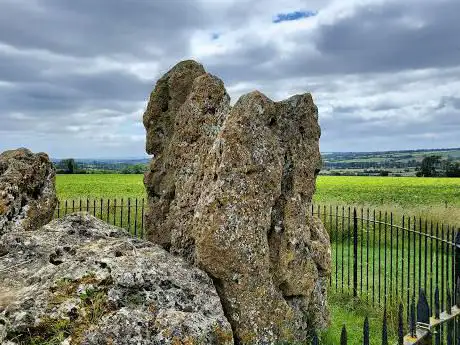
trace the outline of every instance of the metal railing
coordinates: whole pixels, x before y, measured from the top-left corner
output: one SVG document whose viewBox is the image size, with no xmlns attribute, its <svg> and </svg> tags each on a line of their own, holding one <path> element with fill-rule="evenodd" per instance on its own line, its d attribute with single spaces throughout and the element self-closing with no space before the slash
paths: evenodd
<svg viewBox="0 0 460 345">
<path fill-rule="evenodd" d="M 398 222 L 392 213 L 374 210 L 322 205 L 314 205 L 310 212 L 320 218 L 330 234 L 333 261 L 330 288 L 337 292 L 350 294 L 374 305 L 378 304 L 383 306 L 390 302 L 395 303 L 404 302 L 408 314 L 410 303 L 410 299 L 413 295 L 417 300 L 419 290 L 424 288 L 431 303 L 433 302 L 435 286 L 439 286 L 441 304 L 444 306 L 448 290 L 452 295 L 455 288 L 455 277 L 460 276 L 460 259 L 457 247 L 460 241 L 457 237 L 458 227 L 436 223 L 417 217 L 401 216 Z"/>
<path fill-rule="evenodd" d="M 63 200 L 59 200 L 54 215 L 55 218 L 60 218 L 68 214 L 76 212 L 87 212 L 96 217 L 111 224 L 127 230 L 128 232 L 137 237 L 144 238 L 145 233 L 144 226 L 145 203 L 144 199 L 132 198 L 106 199 L 99 198 L 97 199 L 93 198 L 91 199 Z"/>
</svg>

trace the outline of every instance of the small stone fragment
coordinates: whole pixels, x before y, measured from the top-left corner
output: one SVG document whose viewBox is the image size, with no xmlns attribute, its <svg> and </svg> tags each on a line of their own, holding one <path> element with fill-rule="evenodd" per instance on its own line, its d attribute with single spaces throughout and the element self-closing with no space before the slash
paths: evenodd
<svg viewBox="0 0 460 345">
<path fill-rule="evenodd" d="M 55 185 L 55 170 L 47 155 L 43 153 L 34 154 L 26 148 L 19 148 L 21 149 L 6 151 L 0 154 L 0 235 L 6 232 L 24 230 L 28 231 L 37 229 L 51 221 L 57 204 Z"/>
</svg>

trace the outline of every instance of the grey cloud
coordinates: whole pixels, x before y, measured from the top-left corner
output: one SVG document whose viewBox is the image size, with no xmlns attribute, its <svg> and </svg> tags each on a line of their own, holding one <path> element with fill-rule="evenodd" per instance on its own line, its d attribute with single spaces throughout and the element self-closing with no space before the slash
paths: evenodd
<svg viewBox="0 0 460 345">
<path fill-rule="evenodd" d="M 442 97 L 442 98 L 439 103 L 438 108 L 438 109 L 445 108 L 451 106 L 456 109 L 459 110 L 460 110 L 460 97 Z"/>
<path fill-rule="evenodd" d="M 460 44 L 457 36 L 460 31 L 460 22 L 457 17 L 460 12 L 460 1 L 440 2 L 424 1 L 420 2 L 394 2 L 389 4 L 383 3 L 379 6 L 364 6 L 358 9 L 355 14 L 331 25 L 325 25 L 321 27 L 315 44 L 323 56 L 342 67 L 342 72 L 352 73 L 359 72 L 396 71 L 404 69 L 410 69 L 457 66 L 460 59 Z M 421 23 L 421 27 L 417 27 L 417 20 Z M 415 21 L 414 26 L 407 21 Z"/>
<path fill-rule="evenodd" d="M 136 1 L 120 0 L 115 1 L 107 0 L 93 1 L 89 0 L 75 1 L 45 0 L 37 1 L 37 5 L 32 7 L 27 6 L 23 0 L 17 0 L 24 4 L 19 6 L 13 2 L 7 2 L 1 5 L 3 9 L 0 13 L 0 40 L 11 45 L 21 48 L 38 48 L 75 56 L 107 55 L 124 53 L 130 55 L 148 55 L 152 58 L 156 57 L 147 53 L 150 44 L 158 44 L 162 51 L 177 51 L 188 44 L 187 29 L 199 26 L 203 23 L 202 12 L 194 1 L 158 1 L 140 0 Z"/>
<path fill-rule="evenodd" d="M 458 134 L 460 131 L 460 110 L 449 109 L 448 111 L 438 110 L 437 113 L 430 113 L 427 121 L 412 121 L 408 122 L 396 117 L 378 117 L 369 119 L 365 119 L 350 112 L 335 112 L 332 117 L 321 118 L 322 136 L 322 149 L 328 151 L 333 150 L 336 145 L 344 144 L 352 150 L 363 151 L 371 150 L 400 149 L 403 147 L 414 148 L 458 147 L 459 143 L 458 138 Z M 361 111 L 356 108 L 356 112 Z"/>
<path fill-rule="evenodd" d="M 222 3 L 213 1 L 85 0 L 71 2 L 58 0 L 0 0 L 0 150 L 17 146 L 29 146 L 35 151 L 48 151 L 54 156 L 144 156 L 142 112 L 156 79 L 180 59 L 190 58 L 191 38 L 195 31 L 223 33 L 217 42 L 233 30 L 242 28 L 262 13 L 267 26 L 278 12 L 268 14 L 266 9 L 275 3 L 258 3 L 247 0 Z M 311 91 L 319 108 L 322 133 L 321 145 L 324 150 L 355 150 L 409 148 L 436 146 L 458 146 L 460 109 L 459 87 L 460 73 L 460 52 L 458 40 L 460 3 L 456 0 L 443 0 L 439 2 L 409 0 L 380 2 L 376 5 L 354 8 L 350 16 L 334 19 L 309 31 L 299 30 L 286 38 L 295 49 L 288 55 L 280 56 L 279 46 L 272 39 L 260 40 L 249 29 L 228 54 L 209 55 L 201 61 L 209 71 L 223 79 L 234 101 L 237 94 L 256 88 L 274 99 L 284 98 L 289 94 Z M 142 79 L 132 72 L 133 63 L 154 65 Z M 419 27 L 408 25 L 407 18 L 417 18 L 423 25 Z M 325 2 L 317 1 L 310 9 L 322 11 Z M 440 133 L 439 139 L 428 139 L 432 133 Z"/>
<path fill-rule="evenodd" d="M 147 97 L 152 88 L 152 83 L 140 80 L 127 73 L 105 72 L 85 76 L 81 75 L 64 75 L 53 78 L 46 79 L 41 80 L 36 77 L 38 81 L 18 84 L 13 87 L 7 89 L 0 93 L 0 109 L 9 109 L 9 111 L 20 111 L 33 113 L 43 109 L 54 110 L 61 110 L 63 115 L 84 105 L 88 107 L 92 106 L 105 108 L 113 106 L 110 101 L 124 100 L 125 102 L 142 100 L 143 95 Z"/>
</svg>

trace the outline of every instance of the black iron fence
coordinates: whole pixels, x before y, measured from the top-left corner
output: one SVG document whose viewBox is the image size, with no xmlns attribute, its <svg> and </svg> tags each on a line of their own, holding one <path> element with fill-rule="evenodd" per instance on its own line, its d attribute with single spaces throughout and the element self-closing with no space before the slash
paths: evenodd
<svg viewBox="0 0 460 345">
<path fill-rule="evenodd" d="M 384 306 L 388 304 L 397 305 L 402 302 L 408 318 L 411 298 L 417 299 L 420 289 L 424 289 L 431 304 L 433 304 L 435 288 L 439 286 L 440 304 L 445 307 L 448 292 L 452 295 L 455 289 L 455 282 L 460 273 L 460 238 L 457 234 L 459 229 L 455 226 L 436 223 L 420 218 L 403 215 L 397 220 L 393 213 L 367 209 L 320 205 L 314 205 L 311 212 L 321 218 L 331 237 L 333 263 L 330 288 L 340 293 L 351 294 L 371 304 Z"/>
<path fill-rule="evenodd" d="M 144 216 L 146 203 L 144 199 L 132 198 L 106 199 L 99 199 L 91 199 L 59 200 L 54 215 L 55 218 L 60 218 L 68 214 L 76 212 L 87 212 L 100 219 L 108 223 L 125 229 L 133 235 L 144 239 Z"/>
<path fill-rule="evenodd" d="M 436 345 L 443 344 L 452 345 L 460 343 L 460 328 L 458 322 L 458 317 L 460 314 L 460 280 L 457 286 L 456 294 L 457 304 L 452 306 L 452 299 L 449 290 L 446 297 L 446 309 L 442 312 L 440 308 L 439 291 L 437 287 L 435 291 L 434 307 L 432 311 L 429 304 L 424 289 L 420 290 L 419 296 L 417 304 L 415 304 L 415 299 L 412 299 L 409 318 L 406 325 L 403 309 L 403 304 L 400 304 L 398 310 L 398 320 L 397 345 L 429 345 L 433 344 L 433 340 Z M 383 315 L 381 331 L 381 344 L 386 345 L 392 343 L 389 338 L 388 330 L 387 313 L 385 308 Z M 369 345 L 371 337 L 368 318 L 366 317 L 363 324 L 363 333 L 361 344 L 365 345 Z M 340 345 L 346 345 L 348 341 L 346 325 L 343 325 L 340 340 Z M 318 344 L 318 337 L 314 335 L 311 344 Z"/>
</svg>

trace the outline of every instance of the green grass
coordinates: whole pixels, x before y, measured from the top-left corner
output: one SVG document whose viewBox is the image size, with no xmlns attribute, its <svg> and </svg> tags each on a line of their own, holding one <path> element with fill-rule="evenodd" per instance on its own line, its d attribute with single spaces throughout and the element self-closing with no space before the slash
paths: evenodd
<svg viewBox="0 0 460 345">
<path fill-rule="evenodd" d="M 397 250 L 394 242 L 392 249 L 388 244 L 385 248 L 384 244 L 369 247 L 369 252 L 364 246 L 362 253 L 358 245 L 358 295 L 364 301 L 377 304 L 383 304 L 386 289 L 387 300 L 397 301 L 406 305 L 408 291 L 410 297 L 414 294 L 418 296 L 419 288 L 423 288 L 431 305 L 433 305 L 434 290 L 438 284 L 441 297 L 445 302 L 448 290 L 452 291 L 452 252 L 443 252 L 440 247 L 437 255 L 434 245 L 432 253 L 429 249 L 431 244 L 429 242 L 427 251 L 422 242 L 422 248 L 417 244 L 415 253 L 411 242 L 410 252 L 406 241 L 404 248 L 404 257 L 402 257 L 403 250 L 400 242 Z M 332 243 L 332 282 L 331 291 L 338 293 L 352 294 L 353 276 L 353 245 Z M 425 265 L 425 251 L 427 256 Z M 410 272 L 407 271 L 410 265 Z M 444 281 L 440 282 L 443 276 Z"/>
<path fill-rule="evenodd" d="M 445 223 L 460 224 L 460 178 L 374 177 L 346 176 L 319 176 L 317 180 L 317 191 L 314 197 L 314 202 L 337 205 L 350 205 L 375 208 L 394 212 L 398 216 L 403 213 L 407 215 L 427 217 Z M 95 198 L 142 198 L 146 196 L 143 181 L 143 175 L 104 174 L 96 175 L 57 175 L 57 192 L 60 200 Z"/>
<path fill-rule="evenodd" d="M 318 202 L 327 203 L 361 204 L 370 205 L 388 205 L 405 207 L 432 206 L 445 206 L 446 201 L 448 206 L 460 207 L 460 179 L 458 178 L 376 177 L 344 176 L 319 176 L 317 180 L 317 189 L 314 200 Z M 143 175 L 102 174 L 86 175 L 57 175 L 57 190 L 59 198 L 66 199 L 92 197 L 145 197 L 145 192 L 143 181 Z"/>
<path fill-rule="evenodd" d="M 315 195 L 315 201 L 322 202 L 339 202 L 347 204 L 388 205 L 405 207 L 430 206 L 445 206 L 445 203 L 453 206 L 460 207 L 460 178 L 452 178 L 386 177 L 347 176 L 319 176 L 317 180 L 317 191 Z"/>
<path fill-rule="evenodd" d="M 408 177 L 372 177 L 350 176 L 319 176 L 317 180 L 317 191 L 314 197 L 314 202 L 336 205 L 347 205 L 376 208 L 378 210 L 393 212 L 399 217 L 403 214 L 422 217 L 445 223 L 460 224 L 460 178 L 430 178 Z"/>
<path fill-rule="evenodd" d="M 340 336 L 343 325 L 346 325 L 348 344 L 362 344 L 363 336 L 363 325 L 366 315 L 369 320 L 370 344 L 381 344 L 383 317 L 383 309 L 380 307 L 373 307 L 351 297 L 350 296 L 329 292 L 328 299 L 331 321 L 331 325 L 320 336 L 321 344 L 326 345 L 333 345 L 340 344 Z M 397 308 L 391 308 L 387 310 L 388 334 L 388 339 L 390 344 L 396 343 L 397 337 L 396 331 L 397 329 Z"/>
<path fill-rule="evenodd" d="M 106 199 L 111 198 L 141 198 L 145 197 L 145 188 L 143 184 L 143 175 L 139 174 L 89 174 L 85 175 L 57 175 L 56 182 L 57 193 L 60 200 L 64 200 L 94 198 L 102 198 Z"/>
</svg>

